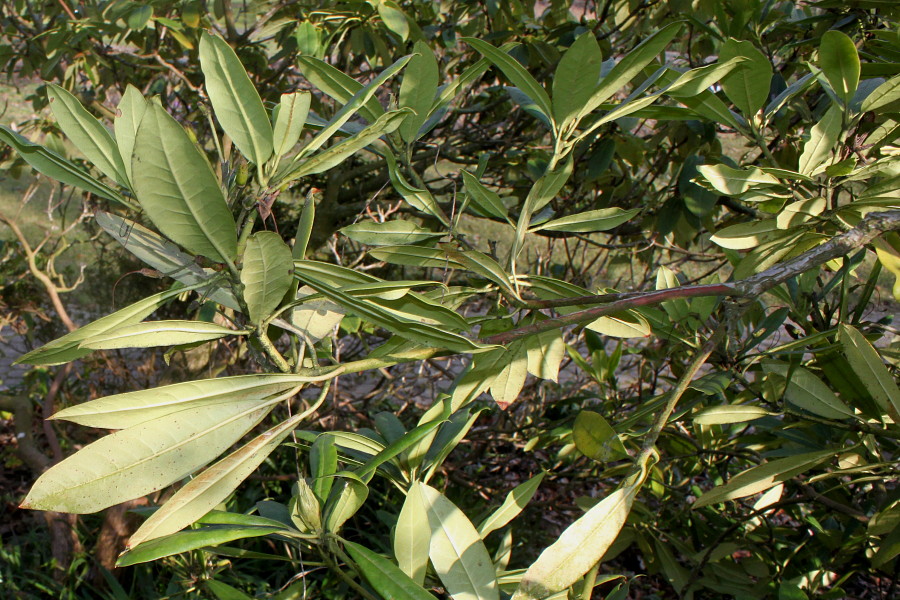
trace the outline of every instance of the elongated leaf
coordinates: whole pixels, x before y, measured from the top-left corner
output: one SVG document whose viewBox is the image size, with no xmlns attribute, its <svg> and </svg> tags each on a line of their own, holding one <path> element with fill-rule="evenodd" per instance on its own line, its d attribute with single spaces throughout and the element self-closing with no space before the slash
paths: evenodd
<svg viewBox="0 0 900 600">
<path fill-rule="evenodd" d="M 756 114 L 765 104 L 768 99 L 772 75 L 772 67 L 767 57 L 750 42 L 729 39 L 722 46 L 719 53 L 719 63 L 726 63 L 736 58 L 743 58 L 742 68 L 733 71 L 721 79 L 722 87 L 726 95 L 742 113 L 747 118 Z"/>
<path fill-rule="evenodd" d="M 101 318 L 18 358 L 14 364 L 51 365 L 66 363 L 90 354 L 92 350 L 80 347 L 81 342 L 93 336 L 99 335 L 126 325 L 139 322 L 173 297 L 178 295 L 191 288 L 182 288 L 173 289 L 153 295 L 111 314 Z"/>
<path fill-rule="evenodd" d="M 373 123 L 358 133 L 332 146 L 309 158 L 295 161 L 294 166 L 285 174 L 279 177 L 279 181 L 288 181 L 315 174 L 328 170 L 339 164 L 360 150 L 371 144 L 384 135 L 393 132 L 402 124 L 403 120 L 411 114 L 411 110 L 405 108 L 399 110 L 386 113 Z"/>
<path fill-rule="evenodd" d="M 465 187 L 469 196 L 470 204 L 475 207 L 478 211 L 488 216 L 504 220 L 511 223 L 506 207 L 503 204 L 498 194 L 486 188 L 476 177 L 463 169 L 462 174 Z"/>
<path fill-rule="evenodd" d="M 770 241 L 784 232 L 778 228 L 777 219 L 767 219 L 765 220 L 739 224 L 726 227 L 720 230 L 710 238 L 711 241 L 724 248 L 735 250 L 743 250 L 757 248 L 764 242 Z"/>
<path fill-rule="evenodd" d="M 281 99 L 275 110 L 275 116 L 273 134 L 273 150 L 276 156 L 280 157 L 286 154 L 298 143 L 308 116 L 312 96 L 309 92 L 301 91 L 281 95 Z"/>
<path fill-rule="evenodd" d="M 214 174 L 205 157 L 191 141 L 181 126 L 159 105 L 151 103 L 142 119 L 135 141 L 132 170 L 134 178 L 132 183 L 139 202 L 159 230 L 170 239 L 195 254 L 200 254 L 218 262 L 227 262 L 234 258 L 237 246 L 236 224 Z"/>
<path fill-rule="evenodd" d="M 305 383 L 318 382 L 334 376 L 335 372 L 326 375 L 314 377 L 291 374 L 269 374 L 247 375 L 192 381 L 108 396 L 66 408 L 54 414 L 51 418 L 69 421 L 87 426 L 105 429 L 124 429 L 191 408 L 232 404 L 245 400 L 261 400 L 269 396 L 282 393 Z"/>
<path fill-rule="evenodd" d="M 601 81 L 591 96 L 578 113 L 579 120 L 594 111 L 627 84 L 663 51 L 683 26 L 682 22 L 675 22 L 664 27 L 646 39 L 619 61 Z"/>
<path fill-rule="evenodd" d="M 799 172 L 805 175 L 812 175 L 830 156 L 840 135 L 842 116 L 840 106 L 834 105 L 826 112 L 823 118 L 811 128 L 809 140 L 804 145 L 803 152 L 799 160 Z"/>
<path fill-rule="evenodd" d="M 142 348 L 179 345 L 214 340 L 222 337 L 243 333 L 212 323 L 197 321 L 150 321 L 122 327 L 89 337 L 80 343 L 79 347 L 94 350 L 128 348 Z"/>
<path fill-rule="evenodd" d="M 125 567 L 140 563 L 153 561 L 168 556 L 201 548 L 223 544 L 240 539 L 265 536 L 274 533 L 278 533 L 282 529 L 275 527 L 216 526 L 182 532 L 148 542 L 120 556 L 116 563 L 117 567 Z"/>
<path fill-rule="evenodd" d="M 73 186 L 107 199 L 119 202 L 128 206 L 132 205 L 125 200 L 117 192 L 96 179 L 61 156 L 39 144 L 34 143 L 4 125 L 0 125 L 0 140 L 10 146 L 33 168 L 38 172 L 62 183 Z"/>
<path fill-rule="evenodd" d="M 532 231 L 545 230 L 584 233 L 604 231 L 614 228 L 628 221 L 639 213 L 640 209 L 623 210 L 615 207 L 610 208 L 593 210 L 552 220 L 546 223 L 536 226 Z"/>
<path fill-rule="evenodd" d="M 566 346 L 559 330 L 552 330 L 525 338 L 524 343 L 527 354 L 527 369 L 529 373 L 539 378 L 556 382 L 558 380 L 559 366 L 565 356 Z"/>
<path fill-rule="evenodd" d="M 241 281 L 244 286 L 244 299 L 247 305 L 251 322 L 258 324 L 271 315 L 278 307 L 290 288 L 293 280 L 293 261 L 291 250 L 277 233 L 263 231 L 255 233 L 248 239 L 241 271 Z"/>
<path fill-rule="evenodd" d="M 723 164 L 705 165 L 698 167 L 698 170 L 712 186 L 716 190 L 726 195 L 739 195 L 755 187 L 776 185 L 780 182 L 777 178 L 754 167 L 747 169 L 736 169 Z"/>
<path fill-rule="evenodd" d="M 86 110 L 76 98 L 66 90 L 54 84 L 48 84 L 48 96 L 53 113 L 61 130 L 73 143 L 78 150 L 106 176 L 124 186 L 128 186 L 128 179 L 123 161 L 115 141 L 105 126 Z"/>
<path fill-rule="evenodd" d="M 433 600 L 436 598 L 426 591 L 415 581 L 390 561 L 360 545 L 344 540 L 344 547 L 356 563 L 369 583 L 383 598 L 393 600 Z"/>
<path fill-rule="evenodd" d="M 824 382 L 802 366 L 791 369 L 789 365 L 773 361 L 765 361 L 762 368 L 767 372 L 773 372 L 783 377 L 789 377 L 785 393 L 785 397 L 790 403 L 819 416 L 832 419 L 844 419 L 854 417 L 854 412 L 842 402 Z"/>
<path fill-rule="evenodd" d="M 747 59 L 743 57 L 736 57 L 727 61 L 689 70 L 681 74 L 675 81 L 664 88 L 664 93 L 674 98 L 689 97 L 695 96 L 705 91 L 717 81 L 732 72 L 740 70 Z"/>
<path fill-rule="evenodd" d="M 388 166 L 388 171 L 391 182 L 396 191 L 403 197 L 406 202 L 418 210 L 436 217 L 445 226 L 450 226 L 450 221 L 433 196 L 427 189 L 423 189 L 412 186 L 402 174 L 398 168 L 396 160 L 390 151 L 382 153 Z"/>
<path fill-rule="evenodd" d="M 523 342 L 513 342 L 505 353 L 504 360 L 499 371 L 493 379 L 490 388 L 490 394 L 499 407 L 504 410 L 517 399 L 524 385 L 527 375 L 527 354 Z"/>
<path fill-rule="evenodd" d="M 392 0 L 380 0 L 376 6 L 377 11 L 387 29 L 398 35 L 402 41 L 406 41 L 409 35 L 409 23 L 404 13 L 397 3 Z"/>
<path fill-rule="evenodd" d="M 328 141 L 353 115 L 375 95 L 381 85 L 398 73 L 409 61 L 412 56 L 404 56 L 383 71 L 364 87 L 360 88 L 307 145 L 302 149 L 300 158 L 309 156 Z M 387 114 L 382 112 L 378 118 L 371 122 L 370 127 L 384 120 Z"/>
<path fill-rule="evenodd" d="M 139 126 L 147 108 L 147 102 L 138 89 L 128 84 L 117 107 L 114 123 L 114 133 L 119 153 L 129 182 L 132 178 L 132 157 L 135 139 Z"/>
<path fill-rule="evenodd" d="M 553 111 L 550 98 L 543 86 L 538 83 L 518 61 L 505 52 L 484 41 L 469 37 L 464 37 L 460 39 L 474 48 L 492 63 L 499 68 L 514 85 L 534 102 L 537 108 L 548 120 L 553 121 Z"/>
<path fill-rule="evenodd" d="M 585 328 L 607 336 L 618 338 L 627 338 L 648 337 L 653 332 L 649 323 L 640 313 L 632 310 L 614 314 L 600 318 L 586 325 Z"/>
<path fill-rule="evenodd" d="M 402 139 L 408 143 L 414 142 L 418 137 L 420 129 L 427 119 L 437 92 L 440 74 L 437 61 L 429 45 L 423 41 L 417 41 L 413 48 L 414 55 L 405 70 L 399 93 L 399 106 L 411 108 L 416 114 L 408 117 L 399 130 Z"/>
<path fill-rule="evenodd" d="M 90 444 L 44 473 L 33 486 L 22 505 L 27 508 L 83 514 L 94 512 L 159 490 L 182 478 L 215 458 L 256 425 L 273 407 L 254 399 L 225 404 L 199 407 L 180 411 L 118 431 Z"/>
<path fill-rule="evenodd" d="M 402 245 L 404 246 L 390 246 L 372 249 L 369 253 L 373 258 L 394 264 L 451 269 L 454 268 L 462 268 L 462 265 L 455 260 L 450 259 L 445 251 L 436 248 Z"/>
<path fill-rule="evenodd" d="M 829 30 L 822 35 L 819 51 L 819 64 L 826 78 L 834 91 L 843 101 L 846 108 L 856 92 L 859 83 L 860 71 L 860 61 L 856 47 L 852 40 L 845 34 L 836 30 Z"/>
<path fill-rule="evenodd" d="M 364 244 L 378 246 L 391 245 L 413 244 L 443 237 L 443 233 L 431 231 L 423 228 L 410 221 L 400 220 L 393 220 L 380 223 L 371 221 L 366 221 L 347 226 L 339 231 L 354 241 Z"/>
<path fill-rule="evenodd" d="M 425 484 L 420 484 L 422 496 L 431 529 L 431 536 L 429 556 L 440 579 L 450 596 L 457 600 L 499 600 L 499 591 L 491 559 L 478 533 L 465 514 L 448 499 L 433 488 Z"/>
<path fill-rule="evenodd" d="M 449 417 L 449 404 L 443 415 L 431 421 L 419 425 L 407 432 L 403 436 L 391 443 L 377 454 L 365 462 L 362 466 L 355 470 L 356 474 L 364 481 L 369 481 L 377 468 L 400 455 L 426 437 Z"/>
<path fill-rule="evenodd" d="M 598 563 L 618 536 L 629 513 L 635 497 L 643 482 L 642 478 L 632 477 L 563 531 L 558 540 L 543 551 L 536 561 L 528 568 L 512 600 L 532 600 L 543 599 L 568 588 Z"/>
<path fill-rule="evenodd" d="M 333 533 L 339 531 L 342 525 L 359 510 L 365 502 L 369 490 L 365 483 L 352 473 L 341 472 L 336 483 L 332 489 L 324 508 L 324 525 L 325 531 Z"/>
<path fill-rule="evenodd" d="M 212 35 L 204 31 L 201 35 L 199 53 L 201 68 L 205 78 L 205 87 L 216 116 L 225 133 L 232 139 L 236 147 L 254 164 L 261 165 L 273 154 L 273 130 L 260 97 L 236 54 L 226 41 L 217 35 Z"/>
<path fill-rule="evenodd" d="M 299 56 L 297 60 L 300 68 L 304 76 L 319 89 L 342 104 L 347 104 L 364 86 L 349 76 L 325 62 L 311 56 Z M 357 109 L 360 115 L 370 123 L 376 122 L 377 118 L 385 113 L 377 98 L 371 96 L 361 103 Z"/>
<path fill-rule="evenodd" d="M 879 112 L 882 108 L 900 100 L 900 74 L 888 80 L 883 83 L 868 95 L 861 105 L 860 112 L 865 112 L 874 111 Z"/>
<path fill-rule="evenodd" d="M 399 515 L 394 533 L 393 549 L 400 569 L 416 583 L 420 585 L 424 582 L 427 569 L 431 532 L 419 482 L 414 481 L 408 491 Z"/>
<path fill-rule="evenodd" d="M 542 472 L 512 489 L 507 496 L 502 505 L 482 522 L 477 529 L 482 540 L 490 533 L 505 526 L 515 518 L 526 506 L 536 492 L 546 473 Z"/>
<path fill-rule="evenodd" d="M 895 423 L 900 423 L 900 389 L 887 369 L 878 353 L 860 332 L 849 325 L 841 324 L 839 331 L 840 342 L 845 355 L 858 376 L 882 410 L 889 414 Z"/>
<path fill-rule="evenodd" d="M 575 419 L 572 434 L 576 448 L 584 455 L 596 461 L 605 462 L 629 458 L 628 453 L 616 432 L 599 413 L 587 410 L 582 410 Z"/>
<path fill-rule="evenodd" d="M 238 589 L 232 586 L 216 580 L 207 580 L 205 583 L 205 587 L 215 595 L 217 600 L 253 600 L 251 597 Z"/>
<path fill-rule="evenodd" d="M 801 454 L 771 461 L 749 469 L 733 477 L 728 483 L 714 488 L 703 494 L 691 507 L 695 509 L 745 497 L 764 491 L 778 484 L 786 481 L 812 468 L 823 461 L 835 455 L 835 450 L 826 450 Z"/>
<path fill-rule="evenodd" d="M 297 415 L 259 435 L 247 444 L 227 456 L 205 470 L 182 487 L 133 534 L 128 543 L 131 548 L 146 541 L 174 533 L 192 524 L 228 497 L 269 455 L 302 420 L 303 415 Z"/>
<path fill-rule="evenodd" d="M 750 421 L 770 415 L 770 412 L 760 407 L 751 405 L 726 405 L 709 407 L 704 409 L 693 417 L 693 422 L 703 425 L 716 425 L 737 423 Z"/>
<path fill-rule="evenodd" d="M 552 88 L 553 118 L 561 124 L 572 114 L 580 110 L 592 95 L 600 78 L 602 62 L 602 55 L 600 47 L 593 32 L 589 31 L 580 35 L 564 54 L 558 65 L 554 76 Z"/>
</svg>

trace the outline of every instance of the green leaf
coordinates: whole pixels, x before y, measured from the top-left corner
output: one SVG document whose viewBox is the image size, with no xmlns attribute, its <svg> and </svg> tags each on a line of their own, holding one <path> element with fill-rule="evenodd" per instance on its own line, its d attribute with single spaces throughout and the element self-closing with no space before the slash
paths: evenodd
<svg viewBox="0 0 900 600">
<path fill-rule="evenodd" d="M 440 579 L 450 596 L 459 600 L 499 600 L 499 592 L 492 562 L 479 534 L 465 514 L 448 499 L 433 488 L 425 484 L 420 484 L 423 501 L 431 530 L 429 557 Z"/>
<path fill-rule="evenodd" d="M 743 63 L 748 60 L 744 57 L 739 56 L 727 61 L 713 64 L 689 70 L 679 75 L 677 79 L 663 89 L 664 93 L 674 98 L 691 97 L 699 95 L 715 83 L 730 73 L 741 70 Z"/>
<path fill-rule="evenodd" d="M 473 205 L 480 212 L 488 216 L 503 220 L 511 223 L 507 210 L 501 200 L 499 195 L 485 187 L 476 177 L 465 170 L 462 170 L 462 176 L 466 191 L 469 196 L 470 205 Z"/>
<path fill-rule="evenodd" d="M 502 366 L 490 385 L 490 393 L 497 405 L 504 410 L 517 399 L 524 385 L 527 375 L 527 355 L 523 343 L 514 341 L 504 353 L 504 360 Z"/>
<path fill-rule="evenodd" d="M 217 600 L 253 600 L 251 597 L 234 587 L 219 581 L 213 580 L 207 580 L 205 583 L 206 588 L 210 590 L 215 595 Z"/>
<path fill-rule="evenodd" d="M 843 101 L 844 107 L 848 107 L 858 87 L 860 74 L 860 60 L 855 44 L 846 34 L 836 30 L 829 30 L 822 35 L 819 51 L 819 65 L 832 88 L 838 96 Z"/>
<path fill-rule="evenodd" d="M 524 344 L 527 354 L 527 369 L 529 373 L 539 378 L 556 382 L 558 378 L 559 366 L 565 356 L 566 348 L 561 332 L 557 330 L 551 330 L 524 338 Z"/>
<path fill-rule="evenodd" d="M 147 102 L 137 88 L 128 84 L 117 107 L 114 122 L 114 132 L 119 154 L 123 163 L 127 180 L 132 181 L 132 158 L 136 134 L 147 107 Z"/>
<path fill-rule="evenodd" d="M 228 405 L 245 400 L 260 401 L 267 397 L 282 393 L 306 383 L 319 382 L 333 377 L 338 371 L 332 371 L 325 375 L 314 377 L 290 374 L 265 374 L 237 376 L 191 381 L 108 396 L 68 407 L 54 414 L 51 418 L 69 421 L 87 426 L 105 429 L 123 429 L 164 417 L 176 412 L 206 406 Z"/>
<path fill-rule="evenodd" d="M 150 541 L 136 548 L 121 555 L 116 563 L 116 567 L 125 567 L 140 563 L 153 561 L 168 556 L 206 547 L 215 546 L 236 540 L 263 536 L 282 531 L 276 527 L 216 526 L 182 532 Z"/>
<path fill-rule="evenodd" d="M 643 482 L 643 478 L 633 477 L 624 482 L 612 493 L 564 530 L 558 540 L 544 550 L 538 558 L 527 570 L 511 600 L 532 600 L 543 599 L 567 589 L 598 563 L 619 535 L 629 513 L 635 497 Z"/>
<path fill-rule="evenodd" d="M 333 533 L 339 531 L 342 525 L 362 507 L 368 495 L 368 488 L 365 483 L 354 474 L 346 472 L 337 473 L 337 481 L 331 491 L 324 508 L 324 530 Z"/>
<path fill-rule="evenodd" d="M 402 245 L 404 246 L 389 246 L 373 249 L 368 252 L 373 258 L 394 264 L 437 268 L 456 269 L 463 268 L 462 264 L 450 258 L 445 250 L 426 247 Z"/>
<path fill-rule="evenodd" d="M 674 22 L 656 32 L 641 43 L 619 61 L 601 81 L 591 96 L 578 113 L 577 120 L 581 120 L 596 109 L 627 84 L 664 50 L 683 26 L 683 22 Z"/>
<path fill-rule="evenodd" d="M 554 75 L 552 89 L 553 117 L 557 123 L 563 123 L 568 117 L 581 109 L 592 95 L 599 81 L 603 59 L 600 47 L 593 32 L 588 31 L 579 35 L 562 57 Z"/>
<path fill-rule="evenodd" d="M 749 405 L 725 405 L 704 408 L 693 417 L 693 422 L 703 425 L 718 425 L 745 422 L 761 418 L 773 414 L 760 407 Z"/>
<path fill-rule="evenodd" d="M 123 161 L 115 141 L 105 126 L 86 110 L 76 98 L 66 90 L 54 84 L 48 84 L 48 97 L 52 111 L 60 128 L 78 150 L 106 176 L 124 186 L 128 186 L 129 181 Z"/>
<path fill-rule="evenodd" d="M 749 469 L 735 476 L 725 484 L 714 488 L 708 491 L 695 501 L 691 508 L 696 509 L 706 506 L 753 495 L 768 489 L 808 470 L 837 453 L 834 449 L 805 453 L 771 461 Z"/>
<path fill-rule="evenodd" d="M 424 582 L 427 568 L 431 533 L 419 482 L 414 481 L 409 489 L 398 517 L 394 533 L 393 550 L 400 569 L 416 583 L 420 585 Z"/>
<path fill-rule="evenodd" d="M 651 335 L 652 331 L 651 327 L 647 320 L 639 313 L 635 311 L 622 311 L 624 312 L 602 317 L 585 325 L 585 328 L 607 336 L 618 338 L 628 338 L 647 337 Z"/>
<path fill-rule="evenodd" d="M 420 227 L 411 221 L 399 220 L 392 220 L 380 223 L 371 221 L 366 221 L 347 226 L 339 230 L 346 236 L 355 241 L 362 244 L 378 246 L 410 244 L 428 241 L 445 236 L 445 234 L 428 230 Z"/>
<path fill-rule="evenodd" d="M 279 181 L 289 181 L 298 179 L 305 176 L 321 173 L 334 167 L 386 134 L 395 131 L 411 113 L 410 109 L 403 108 L 399 110 L 386 113 L 373 123 L 354 135 L 326 149 L 311 157 L 294 161 L 287 173 L 276 176 Z"/>
<path fill-rule="evenodd" d="M 640 209 L 624 210 L 620 208 L 613 207 L 588 211 L 552 220 L 535 227 L 530 231 L 548 230 L 553 231 L 560 231 L 574 233 L 586 233 L 609 230 L 626 222 L 638 214 Z"/>
<path fill-rule="evenodd" d="M 536 492 L 546 473 L 542 472 L 512 489 L 507 496 L 502 505 L 484 520 L 478 527 L 478 532 L 482 539 L 492 532 L 505 526 L 513 520 L 526 506 Z"/>
<path fill-rule="evenodd" d="M 281 94 L 280 103 L 275 107 L 273 137 L 273 150 L 275 155 L 280 157 L 286 154 L 298 143 L 308 116 L 312 95 L 305 91 Z"/>
<path fill-rule="evenodd" d="M 213 340 L 227 336 L 244 333 L 215 324 L 201 321 L 149 321 L 121 327 L 87 338 L 79 344 L 79 348 L 87 348 L 92 350 L 130 348 L 142 348 L 188 344 Z"/>
<path fill-rule="evenodd" d="M 220 37 L 203 31 L 201 35 L 199 54 L 201 69 L 204 75 L 206 91 L 220 125 L 244 156 L 257 165 L 262 165 L 273 153 L 273 129 L 259 95 L 236 54 L 226 41 Z"/>
<path fill-rule="evenodd" d="M 767 57 L 749 41 L 740 41 L 729 38 L 721 47 L 719 53 L 719 62 L 723 64 L 737 58 L 743 58 L 742 68 L 736 69 L 721 79 L 721 85 L 726 95 L 745 117 L 749 118 L 757 113 L 765 104 L 768 99 L 772 76 L 772 66 Z"/>
<path fill-rule="evenodd" d="M 182 487 L 142 524 L 129 540 L 129 548 L 150 540 L 174 533 L 194 523 L 227 498 L 269 455 L 307 415 L 299 414 L 259 435 L 248 443 L 206 469 Z"/>
<path fill-rule="evenodd" d="M 399 129 L 401 137 L 406 143 L 413 143 L 419 136 L 419 132 L 428 117 L 437 92 L 440 74 L 437 61 L 429 45 L 423 41 L 417 41 L 413 47 L 414 54 L 409 63 L 404 73 L 399 92 L 399 106 L 411 108 L 416 114 L 408 117 Z"/>
<path fill-rule="evenodd" d="M 363 85 L 334 67 L 319 59 L 309 56 L 298 56 L 299 67 L 305 77 L 319 89 L 342 104 L 348 104 L 358 92 L 364 89 Z M 385 113 L 377 98 L 370 95 L 355 108 L 367 122 L 372 123 Z"/>
<path fill-rule="evenodd" d="M 553 111 L 550 98 L 546 91 L 527 71 L 518 61 L 505 52 L 484 41 L 469 37 L 464 37 L 460 39 L 471 46 L 501 70 L 512 83 L 532 100 L 537 108 L 547 119 L 552 121 Z"/>
<path fill-rule="evenodd" d="M 236 224 L 217 180 L 206 158 L 191 141 L 183 129 L 161 106 L 151 103 L 142 120 L 136 136 L 132 168 L 134 190 L 141 205 L 160 232 L 192 253 L 202 255 L 218 262 L 230 262 L 237 252 Z"/>
<path fill-rule="evenodd" d="M 61 156 L 39 144 L 34 143 L 4 125 L 0 125 L 0 140 L 11 147 L 33 168 L 40 173 L 64 184 L 74 186 L 103 198 L 119 202 L 128 206 L 132 206 L 130 202 L 125 201 L 116 191 L 102 183 Z"/>
<path fill-rule="evenodd" d="M 272 405 L 255 399 L 195 407 L 173 413 L 118 431 L 90 444 L 45 472 L 32 487 L 22 506 L 28 508 L 81 514 L 94 512 L 159 490 L 175 482 L 214 459 L 249 431 L 270 412 Z"/>
<path fill-rule="evenodd" d="M 324 505 L 333 486 L 334 480 L 332 476 L 337 471 L 338 463 L 338 455 L 335 442 L 335 437 L 331 435 L 318 435 L 310 448 L 309 460 L 310 464 L 310 472 L 312 479 L 312 490 L 319 503 Z"/>
<path fill-rule="evenodd" d="M 815 197 L 798 201 L 789 204 L 783 208 L 776 218 L 776 224 L 779 229 L 785 230 L 794 228 L 811 219 L 812 217 L 820 215 L 827 207 L 827 202 L 825 198 L 819 197 Z"/>
<path fill-rule="evenodd" d="M 396 191 L 403 197 L 406 202 L 418 210 L 436 217 L 445 226 L 450 227 L 450 221 L 433 196 L 427 189 L 416 188 L 410 184 L 398 169 L 396 160 L 391 151 L 386 151 L 383 155 L 388 166 L 388 171 L 391 182 Z"/>
<path fill-rule="evenodd" d="M 894 423 L 900 423 L 900 389 L 887 369 L 878 353 L 863 335 L 856 329 L 846 324 L 841 324 L 839 328 L 839 338 L 843 351 L 854 370 L 868 391 L 883 410 L 890 415 Z"/>
<path fill-rule="evenodd" d="M 293 280 L 293 259 L 291 250 L 277 233 L 265 231 L 252 234 L 248 239 L 241 269 L 241 282 L 244 287 L 243 295 L 247 305 L 251 322 L 258 324 L 271 316 L 279 306 L 290 288 Z"/>
<path fill-rule="evenodd" d="M 726 227 L 715 233 L 709 240 L 724 248 L 735 250 L 742 250 L 758 248 L 763 243 L 769 241 L 774 237 L 784 232 L 778 228 L 777 219 L 766 219 L 766 220 L 743 223 Z"/>
<path fill-rule="evenodd" d="M 587 410 L 583 410 L 578 414 L 573 425 L 572 435 L 576 448 L 584 455 L 596 461 L 605 462 L 630 458 L 629 454 L 615 431 L 599 413 Z"/>
<path fill-rule="evenodd" d="M 802 367 L 791 368 L 790 365 L 774 361 L 764 361 L 762 366 L 765 372 L 772 372 L 789 379 L 785 391 L 785 398 L 791 403 L 818 416 L 830 419 L 844 419 L 854 417 L 854 412 L 842 402 L 824 382 L 808 370 Z"/>
<path fill-rule="evenodd" d="M 426 437 L 450 416 L 447 410 L 442 415 L 428 422 L 418 425 L 384 448 L 354 471 L 364 481 L 369 481 L 377 468 L 400 455 Z"/>
<path fill-rule="evenodd" d="M 840 136 L 842 125 L 842 115 L 840 107 L 836 105 L 832 105 L 822 118 L 810 130 L 810 137 L 804 145 L 803 152 L 800 157 L 798 170 L 802 175 L 814 175 L 821 165 L 826 162 L 831 155 Z"/>
<path fill-rule="evenodd" d="M 347 552 L 356 563 L 365 578 L 378 594 L 387 600 L 435 600 L 435 597 L 422 588 L 419 582 L 415 581 L 390 561 L 360 545 L 344 540 L 343 545 Z"/>
<path fill-rule="evenodd" d="M 388 29 L 399 36 L 401 41 L 405 42 L 409 35 L 409 24 L 405 15 L 396 2 L 389 0 L 379 0 L 376 5 L 377 12 L 385 25 Z"/>
<path fill-rule="evenodd" d="M 755 187 L 777 185 L 780 181 L 775 177 L 755 167 L 744 169 L 736 169 L 723 164 L 698 166 L 698 170 L 711 185 L 716 190 L 723 194 L 733 196 L 742 194 Z"/>
<path fill-rule="evenodd" d="M 886 81 L 869 94 L 862 103 L 860 110 L 863 113 L 873 111 L 880 112 L 880 109 L 900 100 L 900 74 Z"/>
<path fill-rule="evenodd" d="M 80 347 L 81 342 L 93 336 L 97 336 L 120 327 L 141 321 L 171 298 L 181 294 L 191 288 L 180 287 L 155 294 L 109 315 L 105 316 L 39 348 L 20 356 L 13 364 L 50 365 L 63 364 L 90 354 L 92 350 Z"/>
</svg>

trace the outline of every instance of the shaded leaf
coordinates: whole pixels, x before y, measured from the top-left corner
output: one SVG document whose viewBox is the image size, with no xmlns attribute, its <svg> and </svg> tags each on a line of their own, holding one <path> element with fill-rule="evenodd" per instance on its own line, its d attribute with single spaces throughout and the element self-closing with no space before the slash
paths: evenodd
<svg viewBox="0 0 900 600">
<path fill-rule="evenodd" d="M 265 231 L 252 234 L 247 242 L 241 269 L 241 282 L 244 287 L 243 293 L 248 309 L 251 322 L 258 324 L 271 316 L 279 306 L 291 286 L 293 279 L 293 259 L 291 250 L 277 233 Z"/>
<path fill-rule="evenodd" d="M 360 545 L 345 540 L 343 543 L 346 550 L 353 559 L 368 582 L 385 600 L 433 600 L 436 598 L 426 591 L 415 581 L 390 561 Z"/>
<path fill-rule="evenodd" d="M 822 35 L 819 51 L 819 64 L 826 78 L 834 91 L 843 101 L 845 107 L 849 105 L 858 87 L 860 74 L 860 61 L 856 47 L 852 40 L 845 34 L 836 30 L 829 30 Z"/>
<path fill-rule="evenodd" d="M 482 539 L 492 532 L 505 526 L 518 516 L 535 494 L 546 473 L 542 472 L 520 484 L 509 492 L 502 505 L 484 520 L 478 527 L 478 532 Z"/>
<path fill-rule="evenodd" d="M 279 527 L 216 526 L 182 532 L 150 541 L 128 552 L 122 554 L 116 562 L 116 567 L 125 567 L 140 563 L 153 561 L 168 556 L 210 546 L 215 546 L 236 540 L 263 536 L 280 532 Z"/>
<path fill-rule="evenodd" d="M 582 410 L 575 419 L 572 431 L 573 440 L 578 450 L 587 457 L 600 462 L 606 462 L 630 458 L 628 453 L 615 431 L 599 413 L 587 410 Z"/>
</svg>

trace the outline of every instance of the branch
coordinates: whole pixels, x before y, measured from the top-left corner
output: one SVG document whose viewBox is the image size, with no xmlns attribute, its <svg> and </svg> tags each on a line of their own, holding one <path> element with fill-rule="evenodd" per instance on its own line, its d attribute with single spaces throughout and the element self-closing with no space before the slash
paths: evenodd
<svg viewBox="0 0 900 600">
<path fill-rule="evenodd" d="M 657 291 L 610 294 L 525 303 L 526 308 L 543 308 L 600 303 L 605 305 L 553 318 L 488 337 L 481 341 L 488 344 L 506 344 L 523 337 L 567 326 L 590 322 L 606 315 L 638 307 L 654 305 L 670 300 L 691 297 L 714 296 L 756 298 L 770 289 L 838 257 L 844 256 L 852 250 L 865 245 L 883 233 L 900 229 L 900 211 L 890 211 L 869 214 L 855 227 L 792 259 L 742 280 L 720 284 L 685 286 Z"/>
</svg>

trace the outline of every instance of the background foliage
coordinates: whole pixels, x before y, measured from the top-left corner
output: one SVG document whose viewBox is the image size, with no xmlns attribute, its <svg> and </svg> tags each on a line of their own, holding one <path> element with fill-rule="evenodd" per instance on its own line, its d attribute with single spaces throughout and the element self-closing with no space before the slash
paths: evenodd
<svg viewBox="0 0 900 600">
<path fill-rule="evenodd" d="M 4 202 L 3 316 L 34 349 L 20 360 L 35 367 L 2 401 L 18 443 L 3 455 L 30 491 L 24 505 L 45 511 L 46 536 L 20 511 L 3 531 L 3 585 L 18 597 L 397 598 L 621 598 L 639 594 L 692 598 L 888 598 L 895 595 L 898 544 L 896 331 L 892 321 L 900 262 L 897 153 L 900 45 L 895 7 L 883 2 L 303 2 L 60 2 L 3 2 L 0 61 L 14 84 L 30 82 L 31 111 L 1 129 L 7 181 L 28 203 Z M 59 226 L 42 237 L 27 217 L 39 201 Z M 78 259 L 102 266 L 83 270 L 92 299 L 75 306 Z M 42 306 L 51 306 L 58 328 L 34 320 Z M 32 426 L 31 415 L 55 418 Z"/>
</svg>

